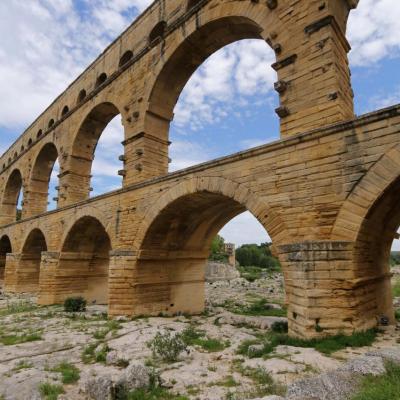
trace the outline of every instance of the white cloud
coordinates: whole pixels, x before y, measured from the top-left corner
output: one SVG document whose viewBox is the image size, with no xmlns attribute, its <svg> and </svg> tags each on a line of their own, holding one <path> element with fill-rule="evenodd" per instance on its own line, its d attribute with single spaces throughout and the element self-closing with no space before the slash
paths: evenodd
<svg viewBox="0 0 400 400">
<path fill-rule="evenodd" d="M 134 16 L 148 4 L 151 0 L 87 1 L 83 2 L 87 9 L 80 13 L 72 0 L 8 0 L 0 2 L 0 85 L 2 93 L 0 97 L 0 127 L 8 129 L 22 129 L 33 121 L 52 101 L 132 20 Z"/>
<path fill-rule="evenodd" d="M 386 57 L 400 56 L 400 2 L 397 0 L 362 0 L 356 10 L 351 12 L 348 27 L 348 36 L 353 49 L 350 55 L 351 65 L 356 66 L 370 66 Z"/>
<path fill-rule="evenodd" d="M 245 97 L 256 94 L 267 97 L 267 93 L 272 92 L 273 83 L 276 79 L 276 73 L 271 67 L 275 57 L 271 49 L 263 40 L 243 40 L 225 47 L 211 56 L 196 72 L 188 82 L 181 94 L 180 98 L 174 111 L 175 115 L 174 124 L 179 133 L 186 134 L 191 131 L 195 132 L 211 124 L 216 125 L 233 113 L 252 106 Z M 242 112 L 251 111 L 247 109 Z"/>
<path fill-rule="evenodd" d="M 224 227 L 220 232 L 220 234 L 225 240 L 227 242 L 233 243 L 237 246 L 247 243 L 256 243 L 258 244 L 271 241 L 269 235 L 264 228 L 254 216 L 249 212 L 244 212 L 233 219 L 227 224 Z"/>
</svg>

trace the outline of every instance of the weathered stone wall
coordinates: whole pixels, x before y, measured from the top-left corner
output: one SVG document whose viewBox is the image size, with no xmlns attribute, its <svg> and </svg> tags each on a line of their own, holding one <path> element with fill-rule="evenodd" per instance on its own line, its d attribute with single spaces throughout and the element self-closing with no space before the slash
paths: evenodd
<svg viewBox="0 0 400 400">
<path fill-rule="evenodd" d="M 357 1 L 244 1 L 204 0 L 188 10 L 186 1 L 156 2 L 71 85 L 32 125 L 0 160 L 0 239 L 9 238 L 12 246 L 2 248 L 0 261 L 6 257 L 5 286 L 8 291 L 36 290 L 39 285 L 41 305 L 59 302 L 69 296 L 80 294 L 100 303 L 108 301 L 110 315 L 153 313 L 200 312 L 204 306 L 204 268 L 212 238 L 224 224 L 245 210 L 252 212 L 269 233 L 284 270 L 291 333 L 300 336 L 314 336 L 375 326 L 381 314 L 393 318 L 386 257 L 400 220 L 400 208 L 397 201 L 400 190 L 400 107 L 396 106 L 354 119 L 347 56 L 348 46 L 345 36 L 347 15 Z M 168 155 L 168 131 L 176 99 L 190 75 L 206 57 L 224 45 L 243 38 L 257 38 L 268 41 L 275 51 L 281 107 L 277 111 L 281 119 L 281 140 L 273 143 L 167 175 Z M 125 130 L 124 184 L 121 190 L 90 199 L 90 172 L 95 147 L 104 127 L 120 112 Z M 43 213 L 51 167 L 58 156 L 60 163 L 59 210 Z M 21 222 L 16 222 L 16 197 L 22 183 L 25 195 Z M 127 50 L 133 50 L 133 57 L 122 65 Z M 77 103 L 76 99 L 83 87 L 88 94 Z M 106 81 L 95 84 L 102 73 L 107 73 Z M 70 110 L 61 115 L 66 104 Z"/>
</svg>

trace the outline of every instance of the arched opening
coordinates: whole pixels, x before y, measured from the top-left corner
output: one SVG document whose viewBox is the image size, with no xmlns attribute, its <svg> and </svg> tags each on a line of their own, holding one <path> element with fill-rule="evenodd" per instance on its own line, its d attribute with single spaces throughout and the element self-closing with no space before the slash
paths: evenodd
<svg viewBox="0 0 400 400">
<path fill-rule="evenodd" d="M 119 66 L 120 68 L 129 62 L 133 57 L 133 52 L 129 50 L 125 52 L 120 59 L 119 64 Z"/>
<path fill-rule="evenodd" d="M 79 130 L 74 142 L 72 154 L 72 167 L 76 172 L 76 179 L 80 180 L 78 187 L 81 192 L 74 195 L 81 200 L 88 198 L 90 193 L 97 195 L 120 187 L 122 178 L 118 175 L 118 171 L 122 169 L 122 163 L 119 159 L 125 150 L 121 144 L 124 139 L 124 131 L 122 126 L 120 113 L 116 106 L 111 103 L 102 103 L 94 108 L 85 119 Z"/>
<path fill-rule="evenodd" d="M 36 159 L 33 166 L 26 200 L 27 214 L 30 216 L 42 214 L 48 210 L 49 200 L 49 194 L 51 190 L 49 186 L 51 177 L 58 157 L 58 152 L 56 146 L 52 143 L 48 143 L 43 146 Z"/>
<path fill-rule="evenodd" d="M 38 291 L 39 287 L 40 271 L 41 260 L 42 252 L 48 251 L 45 237 L 40 229 L 34 229 L 28 236 L 23 247 L 17 270 L 17 283 L 16 288 L 18 292 L 34 293 Z"/>
<path fill-rule="evenodd" d="M 166 27 L 167 27 L 167 23 L 164 21 L 160 21 L 160 22 L 156 24 L 150 33 L 149 38 L 149 45 L 154 44 L 158 41 L 162 39 L 165 33 Z"/>
<path fill-rule="evenodd" d="M 39 139 L 42 135 L 42 130 L 40 129 L 37 134 L 37 139 Z"/>
<path fill-rule="evenodd" d="M 22 176 L 19 170 L 15 169 L 9 177 L 4 190 L 1 207 L 1 219 L 2 225 L 14 222 L 20 219 L 22 210 L 23 202 L 23 192 L 22 188 L 23 184 Z"/>
<path fill-rule="evenodd" d="M 174 52 L 162 69 L 152 90 L 149 100 L 149 108 L 151 112 L 146 115 L 146 131 L 166 141 L 171 141 L 170 156 L 172 160 L 169 170 L 177 170 L 212 159 L 260 145 L 279 138 L 279 121 L 274 111 L 279 100 L 273 89 L 273 83 L 277 80 L 276 73 L 271 66 L 276 59 L 274 52 L 262 37 L 262 29 L 255 22 L 243 17 L 226 17 L 206 24 L 189 36 Z"/>
<path fill-rule="evenodd" d="M 5 270 L 6 262 L 6 257 L 8 253 L 12 253 L 12 249 L 11 242 L 8 236 L 4 235 L 0 240 L 0 286 L 1 286 L 4 279 Z"/>
<path fill-rule="evenodd" d="M 86 97 L 86 91 L 83 89 L 79 92 L 77 100 L 77 104 L 80 104 Z"/>
<path fill-rule="evenodd" d="M 137 276 L 133 297 L 135 301 L 134 314 L 153 314 L 199 313 L 203 311 L 205 300 L 205 271 L 210 252 L 211 245 L 217 234 L 228 222 L 246 211 L 246 207 L 232 198 L 222 194 L 204 191 L 185 195 L 173 201 L 162 209 L 154 219 L 148 228 L 141 244 L 136 269 Z M 237 240 L 236 244 L 251 243 L 257 240 L 253 237 L 243 238 L 243 242 Z M 264 236 L 259 242 L 268 242 L 268 235 L 263 228 Z"/>
<path fill-rule="evenodd" d="M 68 114 L 69 110 L 69 107 L 68 106 L 64 106 L 63 110 L 62 111 L 61 115 L 64 116 L 67 114 Z"/>
<path fill-rule="evenodd" d="M 92 217 L 84 217 L 77 221 L 66 237 L 63 245 L 59 263 L 59 275 L 57 279 L 62 287 L 64 297 L 75 296 L 82 296 L 89 302 L 94 302 L 98 304 L 108 304 L 108 298 L 109 253 L 111 249 L 111 244 L 110 239 L 103 225 L 96 219 Z"/>
<path fill-rule="evenodd" d="M 54 119 L 50 119 L 49 124 L 48 122 L 48 127 L 49 129 L 53 126 L 55 122 Z"/>
<path fill-rule="evenodd" d="M 400 208 L 399 204 L 400 192 L 400 179 L 396 179 L 382 194 L 370 210 L 360 227 L 354 250 L 354 260 L 356 277 L 362 279 L 363 283 L 358 290 L 360 297 L 360 307 L 370 325 L 395 323 L 393 300 L 394 290 L 392 294 L 391 279 L 392 275 L 390 262 L 392 246 L 398 237 L 397 232 L 400 226 Z M 400 283 L 398 274 L 395 278 Z"/>
<path fill-rule="evenodd" d="M 98 87 L 102 85 L 107 79 L 107 74 L 105 73 L 101 73 L 98 77 L 96 81 L 95 87 L 97 88 Z"/>
<path fill-rule="evenodd" d="M 28 145 L 29 147 L 32 146 L 33 141 L 32 141 L 31 137 L 28 141 Z"/>
</svg>

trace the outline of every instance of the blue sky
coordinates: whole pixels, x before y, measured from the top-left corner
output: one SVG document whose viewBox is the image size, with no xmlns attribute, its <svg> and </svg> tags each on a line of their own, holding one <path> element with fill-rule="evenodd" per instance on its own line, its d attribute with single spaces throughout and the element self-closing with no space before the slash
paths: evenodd
<svg viewBox="0 0 400 400">
<path fill-rule="evenodd" d="M 2 0 L 0 5 L 0 152 L 4 151 L 47 106 L 150 2 L 146 0 Z M 175 117 L 170 133 L 172 162 L 170 168 L 175 170 L 278 139 L 278 119 L 274 112 L 278 99 L 272 87 L 276 77 L 271 67 L 274 57 L 272 51 L 264 41 L 251 40 L 234 43 L 222 49 L 207 60 L 192 77 L 182 93 L 175 110 Z M 358 9 L 351 14 L 348 29 L 348 36 L 353 49 L 350 55 L 356 114 L 360 114 L 400 102 L 400 2 L 396 0 L 361 0 Z M 99 143 L 93 168 L 93 196 L 120 187 L 121 182 L 116 171 L 121 168 L 117 157 L 124 152 L 120 143 L 123 139 L 120 117 L 116 117 L 105 130 Z M 244 213 L 228 224 L 221 232 L 225 238 L 238 244 L 246 242 L 260 242 L 268 240 L 266 233 L 249 213 Z M 57 183 L 55 167 L 51 183 L 50 204 Z"/>
</svg>

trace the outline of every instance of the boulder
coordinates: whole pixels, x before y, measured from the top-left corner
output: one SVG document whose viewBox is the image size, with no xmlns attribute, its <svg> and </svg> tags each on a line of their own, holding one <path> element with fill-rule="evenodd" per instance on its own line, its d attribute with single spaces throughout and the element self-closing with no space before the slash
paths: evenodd
<svg viewBox="0 0 400 400">
<path fill-rule="evenodd" d="M 122 375 L 117 382 L 115 386 L 117 392 L 128 392 L 136 389 L 145 388 L 149 387 L 150 383 L 150 376 L 149 369 L 141 363 L 133 363 L 128 366 Z"/>
<path fill-rule="evenodd" d="M 118 355 L 117 351 L 113 350 L 109 352 L 108 351 L 106 358 L 106 364 L 108 365 L 112 365 L 116 364 L 119 358 Z"/>
<path fill-rule="evenodd" d="M 113 382 L 109 376 L 97 376 L 92 378 L 91 378 L 86 382 L 85 387 L 85 391 L 89 399 L 96 400 L 114 400 L 114 393 Z"/>
</svg>

